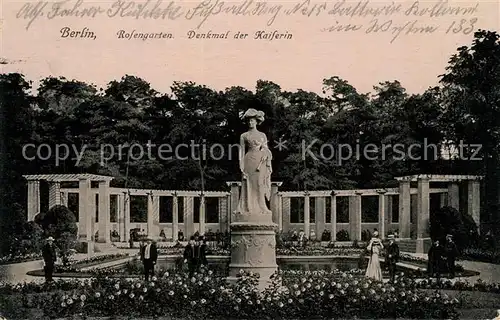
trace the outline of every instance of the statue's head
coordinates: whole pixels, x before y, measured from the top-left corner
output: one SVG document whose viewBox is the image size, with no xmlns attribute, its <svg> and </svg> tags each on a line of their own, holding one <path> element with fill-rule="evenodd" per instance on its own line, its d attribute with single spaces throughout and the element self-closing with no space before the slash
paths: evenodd
<svg viewBox="0 0 500 320">
<path fill-rule="evenodd" d="M 251 108 L 249 108 L 242 117 L 243 121 L 247 123 L 250 128 L 254 128 L 258 125 L 262 123 L 264 120 L 264 112 Z"/>
</svg>

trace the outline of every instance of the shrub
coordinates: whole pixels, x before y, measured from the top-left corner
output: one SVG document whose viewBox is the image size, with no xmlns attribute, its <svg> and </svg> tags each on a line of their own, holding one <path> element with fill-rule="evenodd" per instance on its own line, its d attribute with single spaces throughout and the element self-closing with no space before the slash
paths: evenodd
<svg viewBox="0 0 500 320">
<path fill-rule="evenodd" d="M 260 293 L 255 287 L 258 275 L 241 272 L 237 284 L 228 284 L 225 278 L 218 277 L 211 271 L 204 270 L 190 279 L 184 274 L 166 272 L 162 278 L 155 278 L 150 282 L 115 279 L 99 278 L 68 292 L 59 292 L 53 295 L 52 299 L 45 299 L 41 305 L 45 314 L 61 317 L 79 314 L 83 316 L 118 316 L 125 315 L 130 317 L 145 316 L 153 317 L 163 315 L 188 319 L 297 319 L 314 318 L 318 319 L 347 318 L 434 318 L 457 319 L 456 309 L 458 301 L 440 293 L 420 291 L 412 280 L 404 277 L 398 279 L 398 285 L 385 284 L 362 277 L 356 277 L 349 273 L 320 271 L 310 272 L 282 272 L 275 275 L 272 286 Z"/>
<path fill-rule="evenodd" d="M 77 228 L 75 215 L 66 207 L 61 205 L 58 205 L 51 208 L 46 213 L 42 213 L 36 216 L 35 220 L 42 228 L 46 236 L 53 236 L 56 241 L 56 245 L 59 249 L 63 263 L 68 263 L 70 257 L 76 246 Z"/>
<path fill-rule="evenodd" d="M 19 241 L 23 238 L 24 234 L 24 225 L 26 222 L 26 214 L 23 208 L 20 204 L 16 203 L 8 203 L 5 208 L 5 212 L 2 212 L 2 216 L 3 220 L 0 226 L 0 233 L 2 236 L 2 241 L 0 241 L 0 252 L 2 256 L 9 255 L 22 255 L 21 249 L 19 246 Z"/>
<path fill-rule="evenodd" d="M 430 234 L 432 239 L 444 241 L 444 237 L 448 234 L 454 235 L 454 240 L 458 248 L 461 250 L 473 243 L 477 242 L 478 237 L 477 226 L 471 216 L 466 213 L 461 213 L 453 207 L 446 206 L 441 208 L 436 212 L 431 212 L 430 219 Z"/>
<path fill-rule="evenodd" d="M 348 231 L 344 230 L 340 230 L 339 232 L 338 230 L 336 237 L 337 241 L 350 241 L 350 237 Z"/>
<path fill-rule="evenodd" d="M 43 231 L 40 226 L 33 221 L 29 221 L 31 222 L 26 222 L 23 226 L 23 232 L 20 236 L 21 239 L 17 245 L 19 251 L 16 253 L 20 255 L 25 255 L 35 253 L 40 253 L 42 249 L 43 243 Z"/>
<path fill-rule="evenodd" d="M 325 242 L 327 241 L 331 241 L 331 231 L 326 229 L 327 230 L 324 230 L 321 236 L 321 241 Z"/>
<path fill-rule="evenodd" d="M 52 236 L 58 238 L 64 233 L 68 233 L 73 235 L 76 237 L 78 228 L 77 228 L 75 215 L 66 207 L 61 205 L 56 205 L 50 209 L 45 213 L 41 213 L 35 217 L 35 221 L 40 225 L 45 232 L 47 236 Z"/>
</svg>

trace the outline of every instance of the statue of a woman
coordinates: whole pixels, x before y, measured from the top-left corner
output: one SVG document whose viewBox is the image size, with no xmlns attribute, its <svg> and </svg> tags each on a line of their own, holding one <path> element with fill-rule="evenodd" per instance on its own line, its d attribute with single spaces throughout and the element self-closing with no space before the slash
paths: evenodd
<svg viewBox="0 0 500 320">
<path fill-rule="evenodd" d="M 240 167 L 243 176 L 242 185 L 238 208 L 237 212 L 244 214 L 272 214 L 267 205 L 265 201 L 270 199 L 272 165 L 271 167 L 272 154 L 268 147 L 268 142 L 265 134 L 257 130 L 257 125 L 264 121 L 264 113 L 251 108 L 247 110 L 243 116 L 243 120 L 248 124 L 249 130 L 240 136 L 240 151 L 239 155 Z"/>
</svg>

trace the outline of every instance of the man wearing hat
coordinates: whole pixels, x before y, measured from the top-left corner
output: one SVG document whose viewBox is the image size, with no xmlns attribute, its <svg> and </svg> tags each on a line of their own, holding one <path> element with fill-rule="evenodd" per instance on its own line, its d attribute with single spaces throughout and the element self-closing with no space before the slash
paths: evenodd
<svg viewBox="0 0 500 320">
<path fill-rule="evenodd" d="M 446 237 L 446 242 L 444 247 L 444 251 L 446 256 L 447 262 L 447 268 L 450 278 L 454 278 L 455 276 L 455 262 L 458 255 L 458 249 L 456 245 L 453 240 L 453 236 L 449 233 Z"/>
<path fill-rule="evenodd" d="M 198 257 L 197 253 L 195 249 L 195 237 L 191 236 L 189 241 L 185 248 L 183 256 L 184 256 L 184 263 L 188 264 L 189 273 L 189 277 L 192 277 L 198 264 Z"/>
<path fill-rule="evenodd" d="M 200 236 L 200 242 L 199 247 L 200 245 L 199 254 L 199 261 L 198 263 L 202 266 L 206 267 L 208 265 L 207 258 L 207 254 L 208 248 L 207 241 L 206 237 L 202 236 Z"/>
<path fill-rule="evenodd" d="M 154 267 L 157 261 L 157 248 L 155 244 L 153 243 L 152 239 L 148 237 L 147 240 L 146 245 L 141 248 L 141 259 L 143 263 L 144 267 L 145 281 L 149 281 L 149 277 L 150 275 L 154 276 Z"/>
<path fill-rule="evenodd" d="M 46 243 L 43 247 L 42 252 L 42 254 L 44 261 L 45 266 L 44 267 L 45 278 L 46 282 L 50 282 L 53 281 L 52 277 L 54 269 L 54 265 L 57 259 L 56 250 L 54 243 L 54 238 L 50 236 L 46 239 Z"/>
<path fill-rule="evenodd" d="M 391 283 L 395 281 L 396 269 L 396 265 L 399 260 L 399 254 L 400 256 L 399 248 L 396 242 L 395 241 L 395 237 L 393 234 L 389 234 L 391 235 L 388 235 L 389 244 L 387 245 L 386 252 L 387 256 L 386 257 L 386 262 L 388 267 L 390 279 Z"/>
</svg>

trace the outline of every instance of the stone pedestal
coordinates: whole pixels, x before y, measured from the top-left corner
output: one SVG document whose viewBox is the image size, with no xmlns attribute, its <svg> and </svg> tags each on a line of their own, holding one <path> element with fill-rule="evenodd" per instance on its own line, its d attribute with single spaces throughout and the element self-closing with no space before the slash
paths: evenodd
<svg viewBox="0 0 500 320">
<path fill-rule="evenodd" d="M 260 275 L 258 288 L 262 290 L 270 285 L 270 277 L 277 271 L 276 254 L 276 244 L 275 231 L 277 226 L 272 220 L 272 215 L 257 214 L 249 215 L 235 213 L 232 220 L 231 226 L 231 261 L 229 267 L 229 275 L 228 279 L 231 283 L 237 280 L 237 276 L 241 270 L 248 272 L 258 273 Z"/>
</svg>

